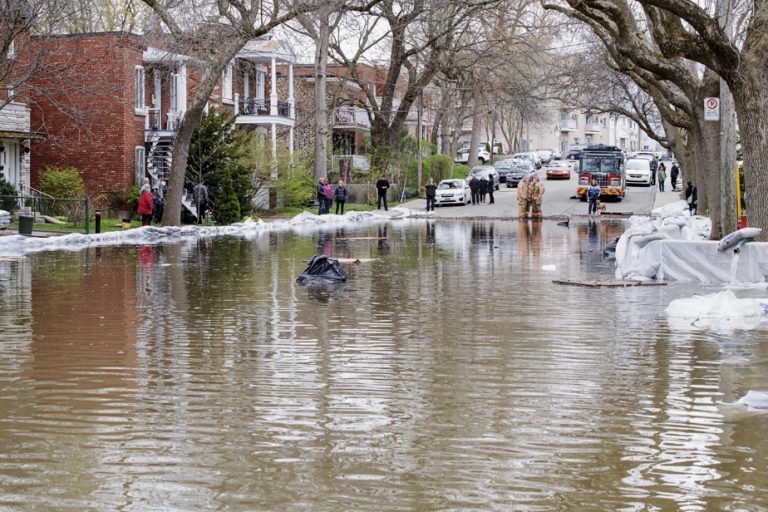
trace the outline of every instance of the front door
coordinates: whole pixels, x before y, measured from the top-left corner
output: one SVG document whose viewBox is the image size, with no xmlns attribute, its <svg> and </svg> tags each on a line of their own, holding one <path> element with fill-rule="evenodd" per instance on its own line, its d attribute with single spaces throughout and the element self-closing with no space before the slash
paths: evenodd
<svg viewBox="0 0 768 512">
<path fill-rule="evenodd" d="M 2 166 L 0 173 L 3 179 L 12 185 L 18 190 L 21 181 L 19 155 L 19 147 L 18 142 L 12 142 L 8 140 L 1 141 L 5 149 L 0 154 L 0 166 Z"/>
</svg>

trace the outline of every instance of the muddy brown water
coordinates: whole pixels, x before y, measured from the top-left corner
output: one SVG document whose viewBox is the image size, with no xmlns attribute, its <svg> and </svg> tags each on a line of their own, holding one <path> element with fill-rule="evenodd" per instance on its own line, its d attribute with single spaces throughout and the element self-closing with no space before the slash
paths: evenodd
<svg viewBox="0 0 768 512">
<path fill-rule="evenodd" d="M 768 390 L 768 345 L 765 332 L 675 331 L 662 312 L 671 299 L 702 292 L 702 286 L 677 284 L 661 287 L 596 289 L 555 285 L 552 279 L 610 277 L 612 264 L 601 255 L 604 245 L 623 230 L 622 221 L 572 222 L 568 229 L 553 223 L 418 221 L 305 234 L 275 233 L 248 239 L 226 237 L 165 245 L 91 248 L 76 252 L 49 252 L 0 261 L 0 510 L 318 510 L 322 511 L 541 510 L 768 510 L 768 415 L 724 408 L 750 390 Z M 309 257 L 316 253 L 375 260 L 348 267 L 351 279 L 342 286 L 302 288 L 294 283 Z"/>
</svg>

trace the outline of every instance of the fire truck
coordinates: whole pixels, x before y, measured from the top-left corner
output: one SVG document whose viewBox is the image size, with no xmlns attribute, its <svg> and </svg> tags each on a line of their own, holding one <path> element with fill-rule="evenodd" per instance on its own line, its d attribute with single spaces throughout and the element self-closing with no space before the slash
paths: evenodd
<svg viewBox="0 0 768 512">
<path fill-rule="evenodd" d="M 593 180 L 596 180 L 601 189 L 601 198 L 614 198 L 619 201 L 624 197 L 626 188 L 626 179 L 624 164 L 624 152 L 618 147 L 599 144 L 600 145 L 590 145 L 583 149 L 579 160 L 577 194 L 582 201 L 587 201 L 587 190 Z"/>
</svg>

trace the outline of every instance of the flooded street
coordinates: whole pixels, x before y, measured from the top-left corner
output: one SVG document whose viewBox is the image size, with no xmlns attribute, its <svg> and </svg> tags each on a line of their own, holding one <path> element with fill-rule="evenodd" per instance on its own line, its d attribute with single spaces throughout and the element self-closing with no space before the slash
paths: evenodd
<svg viewBox="0 0 768 512">
<path fill-rule="evenodd" d="M 699 285 L 676 283 L 658 287 L 592 288 L 555 285 L 552 279 L 612 277 L 613 264 L 601 255 L 605 245 L 624 230 L 623 221 L 571 222 L 570 227 L 514 221 L 413 221 L 309 233 L 265 233 L 249 239 L 225 237 L 159 245 L 105 247 L 41 253 L 0 261 L 0 510 L 307 510 L 316 511 L 551 510 L 768 510 L 768 412 L 754 413 L 730 405 L 751 390 L 768 390 L 768 336 L 764 330 L 722 333 L 670 327 L 663 310 L 671 300 L 708 290 Z M 294 281 L 313 254 L 376 260 L 347 266 L 350 281 L 334 287 L 299 287 Z"/>
</svg>

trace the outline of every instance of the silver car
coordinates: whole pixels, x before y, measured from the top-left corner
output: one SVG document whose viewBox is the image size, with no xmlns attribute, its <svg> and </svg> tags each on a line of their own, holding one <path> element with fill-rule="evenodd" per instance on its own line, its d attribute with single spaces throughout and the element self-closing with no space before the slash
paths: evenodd
<svg viewBox="0 0 768 512">
<path fill-rule="evenodd" d="M 489 178 L 493 180 L 494 188 L 495 190 L 499 190 L 499 183 L 500 181 L 499 174 L 493 166 L 478 166 L 471 169 L 466 179 L 467 183 L 470 181 L 473 176 L 476 176 L 478 180 L 484 177 L 488 180 Z"/>
</svg>

